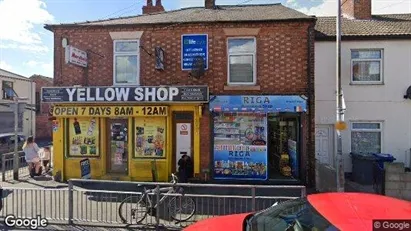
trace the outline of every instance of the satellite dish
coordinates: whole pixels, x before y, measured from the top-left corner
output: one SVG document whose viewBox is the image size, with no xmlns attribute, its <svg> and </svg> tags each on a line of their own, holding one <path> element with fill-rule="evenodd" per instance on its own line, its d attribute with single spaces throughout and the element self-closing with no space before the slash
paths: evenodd
<svg viewBox="0 0 411 231">
<path fill-rule="evenodd" d="M 404 97 L 406 99 L 411 99 L 411 86 L 409 87 L 408 88 L 406 92 L 406 96 L 405 94 Z"/>
<path fill-rule="evenodd" d="M 205 73 L 205 63 L 204 58 L 200 56 L 196 56 L 193 61 L 192 68 L 191 73 L 190 71 L 190 76 L 195 77 L 193 78 L 198 78 L 202 77 Z"/>
</svg>

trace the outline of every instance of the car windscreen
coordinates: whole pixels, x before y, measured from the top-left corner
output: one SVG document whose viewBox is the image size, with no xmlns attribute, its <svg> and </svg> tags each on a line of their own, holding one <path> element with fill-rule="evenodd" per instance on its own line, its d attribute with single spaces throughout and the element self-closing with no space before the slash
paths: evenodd
<svg viewBox="0 0 411 231">
<path fill-rule="evenodd" d="M 311 205 L 305 197 L 300 199 L 290 200 L 271 207 L 252 216 L 247 221 L 246 231 L 283 231 L 287 230 L 310 231 L 325 231 L 338 230 Z"/>
</svg>

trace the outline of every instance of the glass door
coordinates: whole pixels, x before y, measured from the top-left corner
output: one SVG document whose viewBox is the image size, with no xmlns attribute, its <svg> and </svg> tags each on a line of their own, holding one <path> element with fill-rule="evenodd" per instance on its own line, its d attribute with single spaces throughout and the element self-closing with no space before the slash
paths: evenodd
<svg viewBox="0 0 411 231">
<path fill-rule="evenodd" d="M 118 120 L 109 120 L 108 123 L 109 132 L 108 137 L 109 141 L 108 142 L 108 152 L 107 165 L 108 172 L 113 173 L 127 174 L 128 166 L 128 119 L 120 119 Z"/>
</svg>

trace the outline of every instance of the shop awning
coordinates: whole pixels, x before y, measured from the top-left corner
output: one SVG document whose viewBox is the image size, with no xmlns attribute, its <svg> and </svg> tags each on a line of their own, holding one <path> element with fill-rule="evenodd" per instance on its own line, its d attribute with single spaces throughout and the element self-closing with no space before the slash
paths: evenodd
<svg viewBox="0 0 411 231">
<path fill-rule="evenodd" d="M 277 112 L 307 112 L 307 102 L 305 96 L 295 95 L 219 95 L 217 96 L 210 96 L 209 107 L 210 111 L 242 112 L 260 112 L 264 113 Z"/>
</svg>

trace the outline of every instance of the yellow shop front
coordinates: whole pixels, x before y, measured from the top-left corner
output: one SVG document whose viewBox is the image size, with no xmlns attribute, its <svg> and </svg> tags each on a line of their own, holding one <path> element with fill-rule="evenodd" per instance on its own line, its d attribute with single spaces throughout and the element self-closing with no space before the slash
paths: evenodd
<svg viewBox="0 0 411 231">
<path fill-rule="evenodd" d="M 200 173 L 200 121 L 203 102 L 191 100 L 191 102 L 171 101 L 160 103 L 155 103 L 144 102 L 139 104 L 127 102 L 116 103 L 100 102 L 72 102 L 53 104 L 53 140 L 54 152 L 53 175 L 60 175 L 62 180 L 67 180 L 71 178 L 83 178 L 140 181 L 168 181 L 172 172 L 176 172 L 178 168 L 177 162 L 183 154 L 191 155 L 194 162 L 194 173 Z"/>
</svg>

